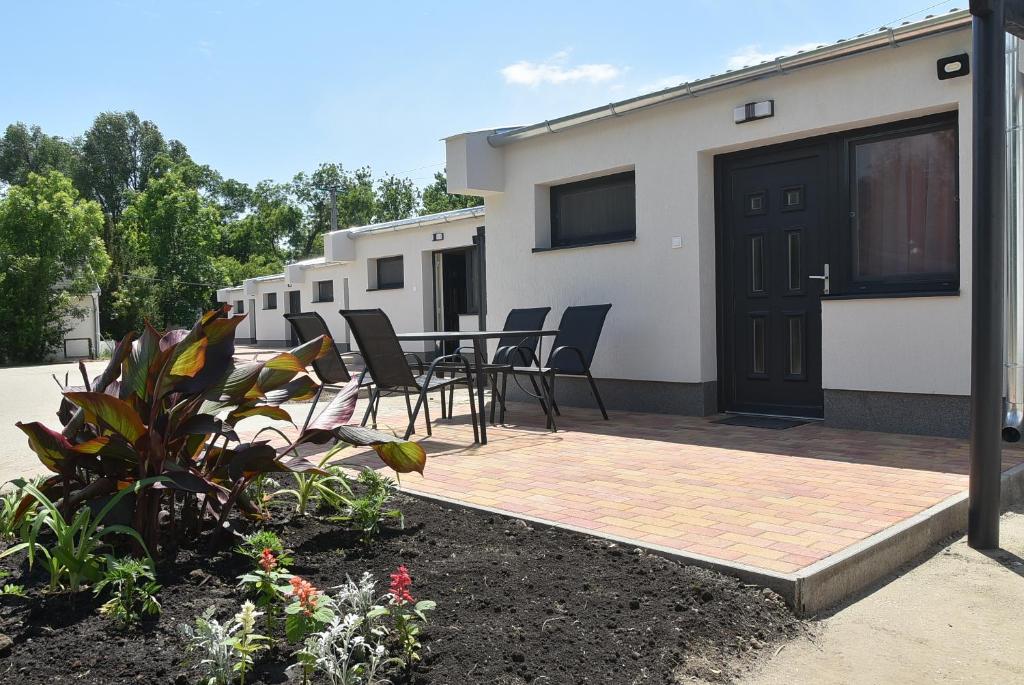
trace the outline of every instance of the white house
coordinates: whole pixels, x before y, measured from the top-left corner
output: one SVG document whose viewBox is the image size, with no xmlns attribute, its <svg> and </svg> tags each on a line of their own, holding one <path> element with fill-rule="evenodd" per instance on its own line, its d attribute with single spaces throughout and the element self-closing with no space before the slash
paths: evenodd
<svg viewBox="0 0 1024 685">
<path fill-rule="evenodd" d="M 823 418 L 833 426 L 951 435 L 966 433 L 970 385 L 971 201 L 971 33 L 968 13 L 955 12 L 533 125 L 455 135 L 446 140 L 449 192 L 483 196 L 486 208 L 487 326 L 499 326 L 510 307 L 552 305 L 551 324 L 568 305 L 612 303 L 593 369 L 609 407 L 703 415 L 725 410 Z M 590 395 L 560 381 L 560 401 L 590 403 Z"/>
<path fill-rule="evenodd" d="M 237 340 L 277 346 L 292 342 L 292 332 L 283 314 L 295 311 L 316 311 L 324 318 L 341 349 L 355 347 L 339 309 L 380 308 L 387 312 L 397 331 L 450 330 L 479 330 L 481 301 L 485 301 L 479 255 L 484 249 L 483 227 L 484 207 L 476 207 L 341 230 L 325 234 L 325 256 L 287 265 L 283 274 L 250 279 L 238 287 L 218 290 L 218 301 L 233 305 L 235 313 L 245 313 L 250 318 L 237 329 Z M 408 344 L 409 351 L 433 351 L 432 343 Z"/>
</svg>

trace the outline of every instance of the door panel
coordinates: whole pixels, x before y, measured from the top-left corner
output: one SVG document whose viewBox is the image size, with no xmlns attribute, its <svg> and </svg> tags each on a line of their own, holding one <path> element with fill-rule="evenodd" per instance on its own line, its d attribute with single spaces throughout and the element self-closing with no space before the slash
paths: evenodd
<svg viewBox="0 0 1024 685">
<path fill-rule="evenodd" d="M 720 351 L 724 405 L 726 410 L 812 416 L 822 416 L 820 296 L 823 282 L 810 278 L 823 272 L 826 250 L 823 219 L 826 215 L 828 155 L 825 146 L 817 145 L 781 153 L 739 156 L 720 160 L 720 248 L 722 252 L 719 291 L 723 321 Z"/>
<path fill-rule="evenodd" d="M 297 290 L 293 290 L 287 292 L 287 313 L 301 313 L 301 293 Z M 287 338 L 291 346 L 298 346 L 298 340 L 291 325 L 286 322 L 287 330 Z"/>
</svg>

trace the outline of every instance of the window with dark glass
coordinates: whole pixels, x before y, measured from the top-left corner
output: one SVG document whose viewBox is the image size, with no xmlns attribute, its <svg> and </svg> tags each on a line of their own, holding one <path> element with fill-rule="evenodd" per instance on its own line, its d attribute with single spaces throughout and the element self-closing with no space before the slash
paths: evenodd
<svg viewBox="0 0 1024 685">
<path fill-rule="evenodd" d="M 264 310 L 272 310 L 277 308 L 277 293 L 265 293 L 264 296 Z"/>
<path fill-rule="evenodd" d="M 956 290 L 959 285 L 959 261 L 957 187 L 957 139 L 954 121 L 851 140 L 849 144 L 850 180 L 850 291 L 895 292 L 913 290 Z"/>
<path fill-rule="evenodd" d="M 314 289 L 315 297 L 314 302 L 333 302 L 334 298 L 333 289 L 333 280 L 325 280 L 323 281 L 318 281 L 314 283 Z"/>
<path fill-rule="evenodd" d="M 234 312 L 237 316 L 245 313 L 244 300 L 240 300 L 235 302 Z"/>
<path fill-rule="evenodd" d="M 551 224 L 551 247 L 559 247 L 594 244 L 635 239 L 636 225 L 635 172 L 631 171 L 582 181 L 553 186 L 550 190 Z"/>
<path fill-rule="evenodd" d="M 378 289 L 395 289 L 404 287 L 404 269 L 402 256 L 378 258 L 376 262 L 377 286 Z"/>
</svg>

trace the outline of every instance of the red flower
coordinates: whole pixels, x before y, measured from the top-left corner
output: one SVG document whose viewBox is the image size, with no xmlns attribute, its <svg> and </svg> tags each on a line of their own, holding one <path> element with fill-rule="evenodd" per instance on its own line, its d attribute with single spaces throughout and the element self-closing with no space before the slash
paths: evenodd
<svg viewBox="0 0 1024 685">
<path fill-rule="evenodd" d="M 412 582 L 405 565 L 400 565 L 395 573 L 390 574 L 391 581 L 389 591 L 396 603 L 412 602 L 415 600 L 409 592 Z"/>
<path fill-rule="evenodd" d="M 274 569 L 277 565 L 277 561 L 271 549 L 267 548 L 263 548 L 259 562 L 260 567 L 262 568 L 264 572 L 268 572 Z"/>
<path fill-rule="evenodd" d="M 319 593 L 318 589 L 309 582 L 297 576 L 293 576 L 289 581 L 292 587 L 292 593 L 302 607 L 306 616 L 311 616 L 316 608 Z"/>
</svg>

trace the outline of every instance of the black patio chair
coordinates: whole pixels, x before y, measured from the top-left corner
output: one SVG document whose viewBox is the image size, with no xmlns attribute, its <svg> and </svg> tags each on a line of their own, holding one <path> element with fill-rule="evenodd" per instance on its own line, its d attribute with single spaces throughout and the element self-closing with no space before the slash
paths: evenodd
<svg viewBox="0 0 1024 685">
<path fill-rule="evenodd" d="M 330 353 L 312 362 L 314 374 L 321 383 L 312 402 L 303 426 L 303 432 L 308 425 L 324 389 L 340 390 L 351 381 L 352 377 L 335 343 Z M 300 313 L 288 313 L 284 315 L 291 326 L 300 344 L 306 343 L 321 335 L 329 336 L 334 339 L 326 323 L 317 312 L 302 312 Z M 373 382 L 364 368 L 358 377 L 360 388 L 370 388 Z M 361 356 L 357 352 L 352 355 Z"/>
<path fill-rule="evenodd" d="M 477 422 L 476 407 L 472 397 L 474 387 L 470 366 L 460 355 L 446 355 L 435 358 L 425 373 L 414 374 L 388 317 L 381 309 L 341 310 L 341 314 L 346 320 L 362 354 L 374 386 L 370 400 L 374 416 L 383 393 L 404 395 L 410 422 L 405 435 L 405 440 L 413 433 L 417 416 L 422 406 L 425 414 L 428 436 L 432 435 L 431 423 L 427 398 L 428 392 L 443 391 L 452 385 L 465 385 L 470 393 L 470 407 L 475 441 L 479 442 L 479 430 Z M 438 377 L 436 373 L 438 365 L 460 359 L 462 366 L 463 376 Z M 411 406 L 410 398 L 413 394 L 417 396 L 415 408 Z M 368 417 L 364 415 L 363 426 Z"/>
<path fill-rule="evenodd" d="M 497 347 L 491 361 L 482 368 L 488 376 L 492 391 L 490 414 L 490 422 L 494 423 L 496 406 L 501 405 L 500 421 L 504 422 L 506 410 L 505 399 L 505 386 L 498 390 L 498 380 L 500 372 L 509 370 L 516 365 L 528 365 L 535 358 L 539 340 L 537 336 L 524 337 L 518 336 L 503 336 L 497 340 Z M 535 308 L 519 308 L 510 310 L 503 325 L 502 331 L 541 330 L 551 307 L 537 307 Z M 472 354 L 472 347 L 460 347 L 455 352 L 466 355 Z M 454 392 L 450 389 L 448 405 L 450 411 Z M 444 415 L 445 408 L 442 401 L 442 411 Z"/>
<path fill-rule="evenodd" d="M 554 416 L 560 414 L 555 397 L 555 381 L 558 376 L 586 377 L 604 420 L 610 419 L 590 370 L 606 317 L 612 304 L 598 305 L 574 306 L 566 308 L 559 323 L 558 331 L 545 365 L 541 366 L 534 353 L 530 362 L 536 366 L 515 366 L 504 373 L 540 380 L 538 397 L 547 415 L 549 428 L 556 429 Z"/>
</svg>

